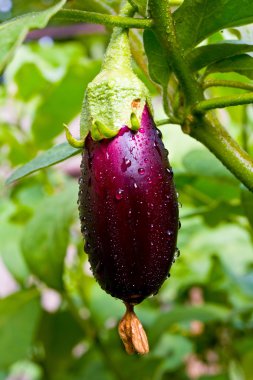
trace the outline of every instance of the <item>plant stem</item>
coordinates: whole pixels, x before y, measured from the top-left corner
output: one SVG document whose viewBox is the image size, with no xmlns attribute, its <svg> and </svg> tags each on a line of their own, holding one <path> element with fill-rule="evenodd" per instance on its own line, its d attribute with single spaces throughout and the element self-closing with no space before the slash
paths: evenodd
<svg viewBox="0 0 253 380">
<path fill-rule="evenodd" d="M 168 124 L 177 124 L 179 125 L 183 122 L 178 119 L 172 116 L 168 118 L 155 121 L 156 126 L 160 126 Z"/>
<path fill-rule="evenodd" d="M 203 113 L 209 110 L 220 108 L 224 108 L 227 107 L 240 105 L 249 104 L 253 103 L 253 92 L 249 93 L 243 94 L 234 95 L 236 96 L 219 97 L 211 99 L 201 101 L 196 105 L 195 106 L 193 110 L 194 113 Z"/>
<path fill-rule="evenodd" d="M 249 128 L 248 126 L 249 122 L 248 117 L 248 112 L 247 107 L 244 107 L 243 111 L 242 120 L 242 128 L 241 133 L 242 145 L 243 149 L 247 152 L 249 151 L 249 145 L 248 141 L 250 134 Z"/>
<path fill-rule="evenodd" d="M 213 79 L 215 80 L 208 80 L 203 83 L 203 89 L 206 89 L 212 87 L 219 87 L 217 86 L 224 87 L 228 87 L 242 89 L 246 90 L 253 91 L 253 84 L 245 83 L 239 81 L 221 80 L 217 80 Z"/>
<path fill-rule="evenodd" d="M 249 190 L 253 191 L 253 160 L 237 143 L 220 124 L 219 122 L 213 114 L 209 113 L 203 117 L 201 116 L 195 120 L 191 128 L 190 135 L 203 144 L 232 172 Z"/>
<path fill-rule="evenodd" d="M 169 0 L 149 0 L 149 4 L 151 15 L 154 21 L 154 30 L 158 39 L 166 50 L 167 58 L 174 72 L 177 77 L 186 101 L 186 107 L 185 111 L 186 115 L 183 130 L 202 143 L 246 186 L 253 191 L 253 162 L 250 156 L 245 152 L 239 146 L 217 120 L 210 111 L 204 116 L 194 117 L 190 114 L 193 107 L 197 108 L 199 103 L 206 104 L 204 100 L 203 90 L 192 72 L 182 49 L 177 40 L 173 17 L 170 8 L 170 4 Z"/>
<path fill-rule="evenodd" d="M 117 26 L 127 28 L 139 28 L 143 29 L 152 27 L 153 23 L 152 19 L 146 19 L 127 17 L 111 15 L 93 12 L 89 12 L 85 11 L 70 9 L 65 9 L 59 11 L 53 19 L 58 19 L 66 21 L 71 21 L 83 23 L 87 23 L 102 24 L 108 26 Z"/>
<path fill-rule="evenodd" d="M 201 88 L 194 76 L 183 54 L 183 52 L 178 43 L 172 15 L 170 7 L 170 2 L 167 0 L 150 0 L 149 4 L 151 15 L 154 21 L 154 30 L 158 38 L 166 50 L 169 62 L 179 81 L 182 86 L 186 101 L 186 105 L 191 105 L 198 102 L 203 96 Z"/>
</svg>

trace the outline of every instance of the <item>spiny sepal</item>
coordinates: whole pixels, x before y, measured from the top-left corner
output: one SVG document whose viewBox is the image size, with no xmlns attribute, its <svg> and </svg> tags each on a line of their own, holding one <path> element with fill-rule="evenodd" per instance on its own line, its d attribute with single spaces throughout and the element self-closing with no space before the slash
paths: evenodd
<svg viewBox="0 0 253 380">
<path fill-rule="evenodd" d="M 140 122 L 137 116 L 134 112 L 132 112 L 130 117 L 131 123 L 131 129 L 134 131 L 138 131 L 140 127 Z"/>
<path fill-rule="evenodd" d="M 65 134 L 67 140 L 70 145 L 75 148 L 79 149 L 84 147 L 85 142 L 85 138 L 80 139 L 76 139 L 71 133 L 67 125 L 64 124 Z"/>
<path fill-rule="evenodd" d="M 95 121 L 95 124 L 99 132 L 103 139 L 104 138 L 110 138 L 114 137 L 117 133 L 117 131 L 114 131 L 112 130 L 101 122 L 99 121 Z"/>
</svg>

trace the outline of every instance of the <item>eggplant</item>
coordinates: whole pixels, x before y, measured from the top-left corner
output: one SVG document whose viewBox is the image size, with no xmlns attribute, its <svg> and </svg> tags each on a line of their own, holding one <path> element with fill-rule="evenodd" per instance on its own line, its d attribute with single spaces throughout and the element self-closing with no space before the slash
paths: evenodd
<svg viewBox="0 0 253 380">
<path fill-rule="evenodd" d="M 148 89 L 132 70 L 130 49 L 127 29 L 115 27 L 100 72 L 88 85 L 85 92 L 80 122 L 80 139 L 75 139 L 65 125 L 66 136 L 70 144 L 77 148 L 83 147 L 78 199 L 81 229 L 85 242 L 85 248 L 94 276 L 102 288 L 111 295 L 122 300 L 126 306 L 126 312 L 119 324 L 118 331 L 127 352 L 145 354 L 149 352 L 148 338 L 134 311 L 134 305 L 138 304 L 148 297 L 157 293 L 165 280 L 169 275 L 170 268 L 178 253 L 176 246 L 178 227 L 178 203 L 173 178 L 173 173 L 168 160 L 168 152 L 163 145 L 161 133 L 156 127 L 153 118 L 151 101 Z M 130 3 L 126 3 L 122 15 L 131 15 L 134 11 Z"/>
<path fill-rule="evenodd" d="M 94 142 L 90 133 L 86 138 L 82 156 L 81 169 L 81 176 L 79 182 L 79 209 L 81 224 L 81 229 L 86 243 L 85 248 L 94 276 L 102 288 L 112 296 L 118 298 L 131 305 L 138 304 L 147 297 L 156 294 L 168 275 L 176 254 L 176 244 L 178 228 L 178 203 L 173 178 L 173 173 L 168 160 L 168 153 L 163 144 L 160 131 L 156 128 L 149 108 L 146 103 L 141 116 L 141 126 L 136 132 L 123 125 L 115 137 Z"/>
</svg>

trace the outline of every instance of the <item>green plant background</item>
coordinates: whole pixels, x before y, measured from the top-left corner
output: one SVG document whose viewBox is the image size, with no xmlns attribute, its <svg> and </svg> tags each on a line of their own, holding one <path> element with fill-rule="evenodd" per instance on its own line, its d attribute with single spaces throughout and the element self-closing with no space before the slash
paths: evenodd
<svg viewBox="0 0 253 380">
<path fill-rule="evenodd" d="M 62 124 L 72 122 L 72 130 L 76 128 L 86 85 L 98 73 L 109 35 L 108 30 L 87 31 L 62 39 L 60 35 L 54 42 L 47 38 L 26 42 L 17 51 L 3 73 L 0 89 L 0 147 L 1 151 L 0 248 L 1 271 L 6 274 L 0 280 L 0 379 L 53 380 L 76 380 L 87 379 L 124 380 L 136 378 L 142 380 L 188 379 L 215 380 L 253 380 L 253 269 L 252 260 L 253 196 L 202 145 L 183 133 L 178 126 L 168 125 L 160 126 L 175 175 L 175 181 L 181 205 L 180 216 L 182 226 L 180 230 L 178 244 L 181 254 L 172 268 L 170 277 L 165 283 L 157 296 L 148 299 L 135 309 L 149 336 L 151 352 L 146 357 L 127 356 L 117 335 L 116 326 L 124 311 L 122 303 L 103 292 L 91 276 L 83 245 L 77 213 L 77 197 L 80 154 L 54 167 L 45 169 L 7 187 L 4 182 L 13 169 L 28 162 L 46 149 L 65 141 Z M 219 111 L 219 115 L 223 123 L 237 141 L 253 154 L 253 130 L 251 105 Z M 119 1 L 69 1 L 67 5 L 82 9 L 103 12 L 117 11 Z M 24 2 L 15 0 L 12 14 L 1 14 L 2 20 L 33 10 L 41 10 L 55 3 L 38 1 Z M 145 81 L 153 96 L 154 113 L 157 120 L 164 118 L 160 95 L 153 82 L 145 76 L 135 63 L 136 71 Z M 249 81 L 241 72 L 220 74 L 214 70 L 212 78 Z M 208 39 L 213 43 L 231 37 L 234 31 L 217 32 Z M 217 97 L 231 94 L 231 89 L 213 88 L 209 92 Z M 252 33 L 252 27 L 243 27 L 235 31 L 245 35 Z M 247 66 L 248 78 L 253 72 L 252 66 Z"/>
</svg>

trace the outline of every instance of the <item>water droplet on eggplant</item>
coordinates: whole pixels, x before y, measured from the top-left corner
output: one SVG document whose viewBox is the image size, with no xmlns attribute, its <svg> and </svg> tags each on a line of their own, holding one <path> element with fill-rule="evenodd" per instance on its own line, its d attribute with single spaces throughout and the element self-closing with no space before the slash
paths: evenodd
<svg viewBox="0 0 253 380">
<path fill-rule="evenodd" d="M 116 192 L 115 197 L 117 200 L 121 200 L 123 197 L 124 190 L 122 189 L 118 189 Z"/>
</svg>

